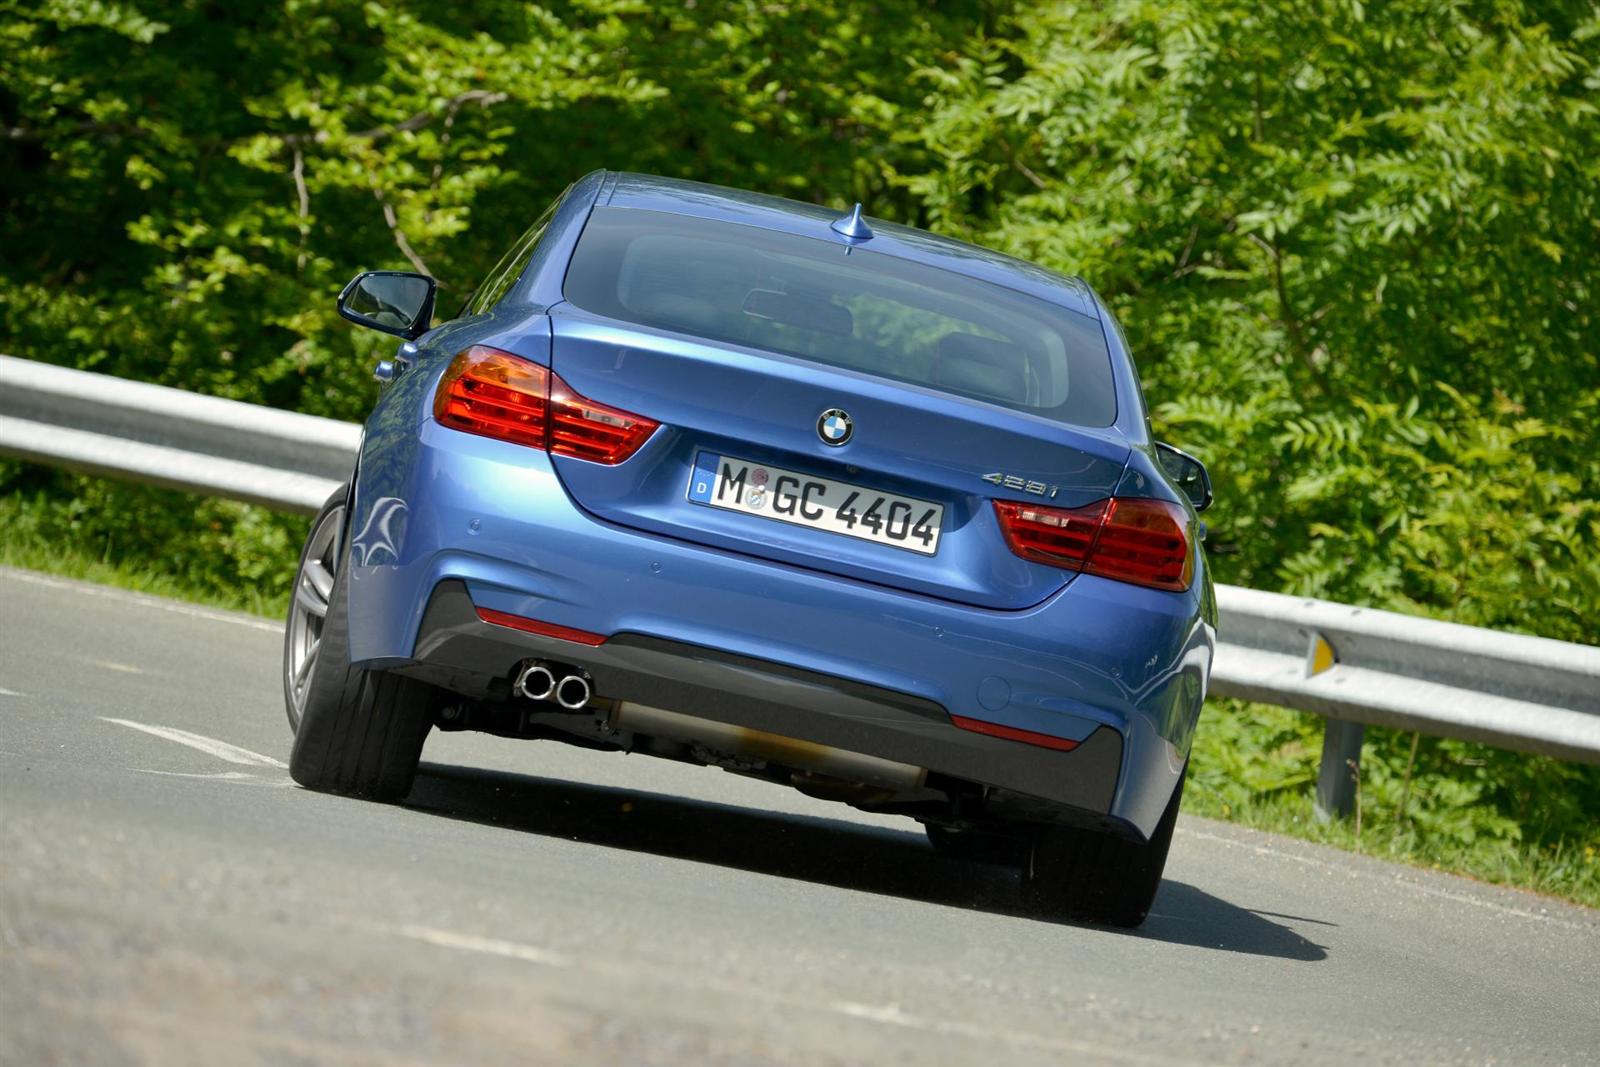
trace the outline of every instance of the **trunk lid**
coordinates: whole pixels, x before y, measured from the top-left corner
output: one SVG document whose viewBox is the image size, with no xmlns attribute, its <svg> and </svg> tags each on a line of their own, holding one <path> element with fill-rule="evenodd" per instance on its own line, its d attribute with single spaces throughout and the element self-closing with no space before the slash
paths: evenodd
<svg viewBox="0 0 1600 1067">
<path fill-rule="evenodd" d="M 571 497 L 584 509 L 606 521 L 723 550 L 985 608 L 1016 610 L 1037 605 L 1076 577 L 1072 572 L 1023 560 L 1010 551 L 990 503 L 995 497 L 1073 507 L 1112 495 L 1130 451 L 1114 429 L 1084 429 L 986 402 L 796 357 L 619 322 L 565 303 L 551 310 L 553 370 L 582 396 L 657 420 L 663 425 L 635 456 L 614 467 L 556 455 L 554 465 Z M 773 480 L 760 512 L 709 505 L 706 477 L 717 477 L 713 456 L 744 462 L 745 486 L 727 486 L 726 504 L 755 486 L 758 468 Z M 879 527 L 910 535 L 893 544 L 842 533 L 851 489 L 864 491 L 853 510 L 882 494 Z M 825 444 L 820 425 L 825 411 L 847 412 L 854 433 L 842 447 Z M 929 506 L 943 509 L 936 540 L 913 528 Z M 842 482 L 814 499 L 828 502 L 799 513 L 803 486 Z M 825 510 L 831 530 L 801 523 Z M 774 519 L 773 509 L 791 504 L 787 520 Z M 777 479 L 794 475 L 786 497 Z"/>
</svg>

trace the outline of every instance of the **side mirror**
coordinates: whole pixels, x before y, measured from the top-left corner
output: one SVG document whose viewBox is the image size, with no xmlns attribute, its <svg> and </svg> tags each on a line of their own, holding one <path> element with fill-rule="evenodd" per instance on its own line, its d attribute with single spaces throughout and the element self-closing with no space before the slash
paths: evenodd
<svg viewBox="0 0 1600 1067">
<path fill-rule="evenodd" d="M 1189 499 L 1197 511 L 1204 511 L 1213 502 L 1213 492 L 1207 469 L 1198 459 L 1172 446 L 1157 441 L 1156 446 L 1158 458 L 1164 471 Z"/>
<path fill-rule="evenodd" d="M 337 306 L 341 316 L 362 326 L 413 340 L 431 327 L 437 287 L 433 279 L 421 274 L 395 271 L 369 271 L 357 275 L 339 294 Z"/>
</svg>

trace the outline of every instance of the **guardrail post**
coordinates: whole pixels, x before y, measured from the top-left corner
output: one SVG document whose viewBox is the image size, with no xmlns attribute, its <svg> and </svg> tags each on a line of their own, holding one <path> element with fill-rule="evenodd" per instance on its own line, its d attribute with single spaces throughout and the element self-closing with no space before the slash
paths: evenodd
<svg viewBox="0 0 1600 1067">
<path fill-rule="evenodd" d="M 1361 751 L 1365 727 L 1361 724 L 1328 717 L 1326 721 L 1324 742 L 1319 770 L 1314 811 L 1320 820 L 1348 817 L 1353 812 L 1356 793 L 1356 777 L 1359 773 Z"/>
</svg>

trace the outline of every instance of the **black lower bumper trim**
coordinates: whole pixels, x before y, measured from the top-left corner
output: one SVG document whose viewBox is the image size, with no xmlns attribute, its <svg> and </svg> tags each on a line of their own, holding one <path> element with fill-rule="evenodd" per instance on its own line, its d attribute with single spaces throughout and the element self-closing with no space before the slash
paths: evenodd
<svg viewBox="0 0 1600 1067">
<path fill-rule="evenodd" d="M 1098 815 L 1109 812 L 1121 765 L 1122 739 L 1115 730 L 1102 726 L 1069 753 L 958 729 L 940 704 L 917 697 L 776 663 L 637 634 L 618 634 L 596 648 L 481 621 L 463 582 L 448 579 L 434 590 L 419 629 L 413 663 L 398 669 L 476 699 L 508 699 L 507 680 L 514 665 L 529 658 L 545 658 L 589 671 L 598 697 L 643 704 L 914 765 L 984 785 L 1029 795 Z"/>
</svg>

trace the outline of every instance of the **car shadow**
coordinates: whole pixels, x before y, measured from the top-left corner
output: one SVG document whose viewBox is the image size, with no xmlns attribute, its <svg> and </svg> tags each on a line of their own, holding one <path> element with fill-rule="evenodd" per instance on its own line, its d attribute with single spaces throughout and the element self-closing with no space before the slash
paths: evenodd
<svg viewBox="0 0 1600 1067">
<path fill-rule="evenodd" d="M 915 828 L 903 831 L 820 817 L 777 813 L 644 791 L 424 762 L 405 807 L 431 814 L 604 846 L 718 865 L 849 889 L 1047 922 L 1023 909 L 1016 870 L 953 860 L 936 853 Z M 1325 960 L 1327 949 L 1267 917 L 1270 913 L 1243 908 L 1186 883 L 1166 879 L 1144 925 L 1133 931 L 1099 928 L 1115 934 L 1222 951 L 1306 961 Z M 1323 925 L 1321 921 L 1278 916 Z"/>
</svg>

